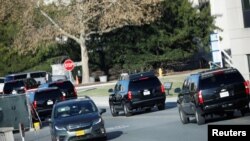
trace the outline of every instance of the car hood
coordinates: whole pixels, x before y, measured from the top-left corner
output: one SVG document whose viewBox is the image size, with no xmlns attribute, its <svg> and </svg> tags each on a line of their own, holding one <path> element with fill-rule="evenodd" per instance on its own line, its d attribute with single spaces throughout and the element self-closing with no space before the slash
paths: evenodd
<svg viewBox="0 0 250 141">
<path fill-rule="evenodd" d="M 67 127 L 69 125 L 74 125 L 86 123 L 87 124 L 92 124 L 92 122 L 99 119 L 100 117 L 99 113 L 97 112 L 95 113 L 91 113 L 79 115 L 72 116 L 68 117 L 60 118 L 55 120 L 55 125 L 61 127 Z"/>
</svg>

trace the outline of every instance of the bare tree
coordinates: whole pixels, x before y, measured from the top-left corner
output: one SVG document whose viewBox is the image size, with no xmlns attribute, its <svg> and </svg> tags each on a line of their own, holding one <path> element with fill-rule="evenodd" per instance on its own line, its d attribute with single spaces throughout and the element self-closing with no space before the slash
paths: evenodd
<svg viewBox="0 0 250 141">
<path fill-rule="evenodd" d="M 136 25 L 147 24 L 155 19 L 160 16 L 158 5 L 160 0 L 54 0 L 54 3 L 49 5 L 44 4 L 43 0 L 32 0 L 35 2 L 36 8 L 38 8 L 42 15 L 46 17 L 52 24 L 59 33 L 72 39 L 78 43 L 81 47 L 82 75 L 82 82 L 85 83 L 89 82 L 89 63 L 88 65 L 89 58 L 88 53 L 88 49 L 86 45 L 86 41 L 90 36 L 92 34 L 102 34 L 129 25 Z"/>
</svg>

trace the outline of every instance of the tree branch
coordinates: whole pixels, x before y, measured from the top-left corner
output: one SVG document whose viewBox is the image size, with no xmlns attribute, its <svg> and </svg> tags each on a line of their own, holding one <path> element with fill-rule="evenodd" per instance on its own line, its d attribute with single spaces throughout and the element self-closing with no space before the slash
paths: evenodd
<svg viewBox="0 0 250 141">
<path fill-rule="evenodd" d="M 38 7 L 42 15 L 46 17 L 60 32 L 66 36 L 76 41 L 76 42 L 80 42 L 78 38 L 72 35 L 61 28 L 49 15 Z"/>
<path fill-rule="evenodd" d="M 99 34 L 108 33 L 112 31 L 123 27 L 128 25 L 130 24 L 122 24 L 115 27 L 109 28 L 108 28 L 102 31 L 92 31 L 87 34 L 86 33 L 86 37 L 91 35 L 94 34 Z"/>
<path fill-rule="evenodd" d="M 109 5 L 101 11 L 96 13 L 97 14 L 95 14 L 91 16 L 85 20 L 84 19 L 83 23 L 87 23 L 89 21 L 102 13 L 111 7 L 114 3 L 115 2 L 111 2 L 110 5 Z"/>
</svg>

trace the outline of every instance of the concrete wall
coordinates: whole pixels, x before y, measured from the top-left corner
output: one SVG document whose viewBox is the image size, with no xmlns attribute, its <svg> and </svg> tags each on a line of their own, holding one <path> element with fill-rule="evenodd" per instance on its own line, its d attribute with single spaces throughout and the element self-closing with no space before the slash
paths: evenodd
<svg viewBox="0 0 250 141">
<path fill-rule="evenodd" d="M 220 48 L 223 49 L 231 49 L 233 64 L 242 74 L 245 78 L 249 80 L 249 71 L 247 58 L 247 54 L 250 54 L 250 28 L 245 28 L 244 25 L 243 15 L 242 8 L 241 0 L 210 0 L 211 8 L 211 14 L 217 17 L 215 23 L 218 27 L 219 27 L 224 31 L 218 31 L 219 35 L 224 39 L 220 42 Z"/>
</svg>

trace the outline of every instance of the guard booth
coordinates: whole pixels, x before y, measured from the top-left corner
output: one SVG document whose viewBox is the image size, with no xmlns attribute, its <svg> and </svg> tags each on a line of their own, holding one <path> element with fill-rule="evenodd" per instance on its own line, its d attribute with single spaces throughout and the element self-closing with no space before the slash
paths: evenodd
<svg viewBox="0 0 250 141">
<path fill-rule="evenodd" d="M 22 124 L 25 130 L 26 129 L 30 129 L 32 126 L 32 121 L 29 104 L 28 100 L 25 94 L 18 94 L 16 95 L 0 95 L 0 128 L 5 127 L 13 127 L 14 130 L 19 130 L 19 124 Z"/>
</svg>

